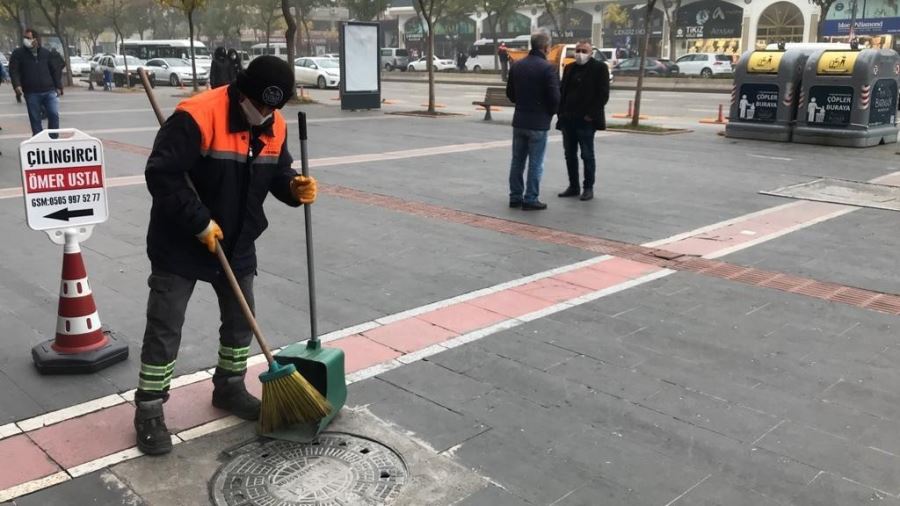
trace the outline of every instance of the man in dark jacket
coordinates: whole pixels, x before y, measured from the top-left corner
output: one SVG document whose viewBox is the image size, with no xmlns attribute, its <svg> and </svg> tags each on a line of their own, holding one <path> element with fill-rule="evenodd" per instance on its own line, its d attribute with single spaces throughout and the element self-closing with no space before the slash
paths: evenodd
<svg viewBox="0 0 900 506">
<path fill-rule="evenodd" d="M 230 73 L 230 67 L 227 58 L 227 53 L 225 47 L 219 46 L 214 51 L 209 76 L 209 83 L 211 88 L 216 88 L 225 85 L 230 84 L 233 79 Z"/>
<path fill-rule="evenodd" d="M 238 74 L 243 70 L 243 65 L 240 54 L 234 48 L 230 48 L 227 52 L 227 62 L 229 66 L 229 74 L 232 83 L 236 79 Z"/>
<path fill-rule="evenodd" d="M 259 418 L 260 401 L 247 392 L 244 381 L 252 336 L 250 328 L 217 260 L 216 247 L 219 243 L 231 265 L 249 304 L 253 309 L 253 281 L 257 267 L 255 241 L 268 226 L 262 204 L 269 193 L 291 207 L 312 203 L 316 197 L 316 180 L 299 175 L 291 168 L 292 158 L 287 148 L 286 123 L 279 111 L 295 93 L 293 68 L 275 56 L 262 56 L 254 60 L 232 85 L 213 89 L 181 102 L 159 131 L 144 172 L 152 201 L 146 247 L 151 265 L 146 327 L 143 342 L 134 422 L 138 448 L 146 454 L 162 454 L 171 451 L 170 437 L 161 408 L 166 400 L 180 344 L 186 308 L 197 281 L 209 282 L 217 295 L 220 311 L 218 363 L 213 377 L 212 405 L 248 420 Z"/>
<path fill-rule="evenodd" d="M 539 32 L 532 35 L 529 55 L 512 66 L 506 88 L 507 97 L 514 103 L 512 158 L 509 177 L 510 190 L 509 207 L 527 210 L 539 210 L 546 209 L 546 205 L 538 200 L 548 133 L 552 117 L 557 112 L 560 99 L 559 79 L 555 68 L 545 59 L 550 45 L 550 36 L 545 32 Z M 528 164 L 527 184 L 523 185 L 523 175 L 527 158 Z"/>
<path fill-rule="evenodd" d="M 33 135 L 42 131 L 42 109 L 46 111 L 49 129 L 59 129 L 59 102 L 58 98 L 63 92 L 60 76 L 55 71 L 50 52 L 41 46 L 39 38 L 35 31 L 29 28 L 24 31 L 23 46 L 13 51 L 9 62 L 11 80 L 17 94 L 24 94 L 30 123 Z"/>
<path fill-rule="evenodd" d="M 561 85 L 561 98 L 557 126 L 562 132 L 569 183 L 568 188 L 557 196 L 562 197 L 573 197 L 581 195 L 579 200 L 586 201 L 593 199 L 593 187 L 595 180 L 595 171 L 594 138 L 596 130 L 605 130 L 605 106 L 609 97 L 609 75 L 606 64 L 592 58 L 592 46 L 589 41 L 583 40 L 577 43 L 575 50 L 575 62 L 568 64 L 565 68 Z M 580 192 L 578 152 L 580 146 L 584 167 L 583 191 Z"/>
</svg>

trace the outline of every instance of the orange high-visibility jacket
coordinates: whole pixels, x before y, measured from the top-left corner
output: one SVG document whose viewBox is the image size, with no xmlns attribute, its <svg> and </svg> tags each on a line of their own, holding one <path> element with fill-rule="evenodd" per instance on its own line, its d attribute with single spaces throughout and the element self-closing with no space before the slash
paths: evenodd
<svg viewBox="0 0 900 506">
<path fill-rule="evenodd" d="M 290 206 L 300 206 L 290 191 L 290 180 L 298 174 L 291 167 L 292 159 L 286 144 L 286 124 L 279 111 L 275 111 L 271 120 L 262 126 L 250 129 L 238 104 L 240 95 L 234 84 L 205 92 L 181 102 L 157 135 L 145 172 L 148 188 L 153 198 L 147 244 L 151 267 L 193 279 L 211 280 L 221 274 L 217 260 L 195 237 L 213 218 L 224 232 L 223 247 L 238 277 L 256 270 L 255 240 L 268 226 L 262 204 L 269 193 Z M 186 183 L 185 173 L 189 175 L 196 192 Z"/>
</svg>

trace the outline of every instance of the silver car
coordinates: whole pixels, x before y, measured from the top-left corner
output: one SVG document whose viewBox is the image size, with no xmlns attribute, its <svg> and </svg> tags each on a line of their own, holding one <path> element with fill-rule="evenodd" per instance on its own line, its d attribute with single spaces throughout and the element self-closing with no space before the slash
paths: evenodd
<svg viewBox="0 0 900 506">
<path fill-rule="evenodd" d="M 193 70 L 190 60 L 178 58 L 156 58 L 147 61 L 146 66 L 154 72 L 156 83 L 166 83 L 174 87 L 184 84 L 193 85 Z M 205 85 L 208 81 L 208 68 L 201 66 L 199 60 L 196 65 L 198 85 Z"/>
<path fill-rule="evenodd" d="M 406 71 L 409 64 L 409 54 L 406 49 L 398 48 L 381 48 L 381 66 L 387 71 L 398 69 L 402 71 Z"/>
</svg>

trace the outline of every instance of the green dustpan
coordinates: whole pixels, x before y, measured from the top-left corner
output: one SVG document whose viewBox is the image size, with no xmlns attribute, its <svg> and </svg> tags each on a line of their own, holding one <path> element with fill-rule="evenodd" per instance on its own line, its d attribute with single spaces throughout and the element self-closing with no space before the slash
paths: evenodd
<svg viewBox="0 0 900 506">
<path fill-rule="evenodd" d="M 308 442 L 314 439 L 334 418 L 346 402 L 347 392 L 344 363 L 345 359 L 343 350 L 336 348 L 323 348 L 318 337 L 317 321 L 315 278 L 310 205 L 304 207 L 309 288 L 311 337 L 306 343 L 297 343 L 284 348 L 274 356 L 275 361 L 282 365 L 290 364 L 328 400 L 333 408 L 330 414 L 317 422 L 298 424 L 262 435 L 273 438 L 301 442 Z M 305 112 L 298 112 L 298 124 L 300 135 L 302 175 L 308 176 L 307 138 L 306 117 Z"/>
</svg>

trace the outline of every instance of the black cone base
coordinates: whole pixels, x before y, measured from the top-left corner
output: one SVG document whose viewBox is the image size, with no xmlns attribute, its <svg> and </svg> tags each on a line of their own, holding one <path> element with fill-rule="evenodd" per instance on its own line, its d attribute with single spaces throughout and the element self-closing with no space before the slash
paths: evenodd
<svg viewBox="0 0 900 506">
<path fill-rule="evenodd" d="M 112 333 L 105 333 L 109 340 L 107 346 L 86 352 L 69 354 L 57 352 L 51 348 L 54 340 L 47 341 L 32 348 L 32 356 L 37 370 L 42 374 L 78 374 L 95 372 L 128 358 L 129 351 L 126 343 L 118 340 Z"/>
</svg>

